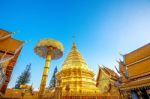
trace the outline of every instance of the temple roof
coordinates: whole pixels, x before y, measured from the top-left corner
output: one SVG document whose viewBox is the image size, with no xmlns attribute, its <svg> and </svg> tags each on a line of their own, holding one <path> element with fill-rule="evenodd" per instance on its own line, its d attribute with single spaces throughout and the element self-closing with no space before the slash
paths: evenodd
<svg viewBox="0 0 150 99">
<path fill-rule="evenodd" d="M 143 79 L 134 80 L 130 82 L 124 83 L 123 83 L 121 87 L 120 85 L 120 89 L 123 90 L 130 90 L 139 88 L 144 87 L 149 87 L 150 85 L 150 79 L 143 78 Z"/>
<path fill-rule="evenodd" d="M 12 38 L 8 38 L 6 39 L 1 41 L 0 44 L 0 50 L 7 51 L 13 54 L 15 54 L 17 50 L 18 51 L 20 49 L 21 49 L 23 42 L 17 40 Z"/>
<path fill-rule="evenodd" d="M 11 35 L 12 34 L 7 31 L 0 29 L 0 40 L 3 40 L 11 36 Z"/>
<path fill-rule="evenodd" d="M 79 68 L 88 69 L 88 66 L 80 53 L 77 48 L 75 42 L 74 42 L 72 46 L 72 48 L 67 57 L 63 64 L 62 69 L 71 68 Z"/>
<path fill-rule="evenodd" d="M 131 64 L 137 61 L 145 58 L 149 56 L 150 56 L 150 43 L 147 44 L 129 53 L 124 55 L 124 60 L 126 65 Z"/>
<path fill-rule="evenodd" d="M 114 77 L 114 79 L 118 79 L 119 77 L 117 73 L 111 69 L 106 67 L 103 68 L 103 69 L 107 74 L 111 76 L 112 80 Z"/>
<path fill-rule="evenodd" d="M 105 67 L 99 67 L 98 76 L 97 77 L 97 81 L 101 79 L 99 78 L 101 73 L 100 71 L 106 72 L 104 73 L 106 74 L 111 77 L 109 78 L 115 80 L 116 80 L 120 79 L 119 78 L 118 74 L 109 68 L 108 68 L 104 66 Z"/>
<path fill-rule="evenodd" d="M 23 42 L 15 39 L 11 38 L 11 33 L 7 32 L 8 31 L 2 30 L 0 28 L 0 51 L 7 52 L 7 53 L 16 54 L 21 48 L 23 44 Z"/>
<path fill-rule="evenodd" d="M 129 53 L 124 55 L 124 67 L 123 64 L 119 63 L 120 69 L 120 70 L 122 74 L 125 79 L 122 80 L 125 81 L 127 80 L 125 77 L 125 73 L 126 69 L 127 66 L 128 73 L 128 81 L 130 79 L 136 79 L 140 77 L 141 78 L 150 74 L 150 66 L 149 68 L 150 60 L 150 43 L 147 44 Z"/>
<path fill-rule="evenodd" d="M 5 91 L 7 87 L 11 77 L 12 71 L 15 65 L 17 60 L 22 48 L 23 44 L 23 42 L 18 40 L 14 39 L 11 37 L 12 33 L 4 30 L 0 29 L 0 65 L 1 63 L 5 72 L 6 78 L 7 78 L 2 87 L 0 90 L 0 94 L 1 92 L 4 93 L 5 93 Z"/>
</svg>

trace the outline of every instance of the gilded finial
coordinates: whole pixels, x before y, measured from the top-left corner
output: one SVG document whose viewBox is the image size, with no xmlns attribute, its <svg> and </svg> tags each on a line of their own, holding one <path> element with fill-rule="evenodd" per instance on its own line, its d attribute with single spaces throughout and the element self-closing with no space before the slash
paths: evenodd
<svg viewBox="0 0 150 99">
<path fill-rule="evenodd" d="M 73 42 L 72 49 L 76 49 L 75 38 L 76 40 L 76 33 L 74 31 L 72 38 L 73 38 Z"/>
</svg>

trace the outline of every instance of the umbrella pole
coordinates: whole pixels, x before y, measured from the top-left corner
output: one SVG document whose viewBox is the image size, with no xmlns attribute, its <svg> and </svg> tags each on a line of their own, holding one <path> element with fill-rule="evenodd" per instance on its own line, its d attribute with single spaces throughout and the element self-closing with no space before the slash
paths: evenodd
<svg viewBox="0 0 150 99">
<path fill-rule="evenodd" d="M 45 89 L 46 83 L 48 76 L 50 65 L 50 64 L 52 53 L 53 48 L 51 47 L 49 47 L 48 50 L 46 58 L 45 65 L 43 73 L 41 82 L 40 86 L 39 95 L 39 99 L 43 99 Z"/>
</svg>

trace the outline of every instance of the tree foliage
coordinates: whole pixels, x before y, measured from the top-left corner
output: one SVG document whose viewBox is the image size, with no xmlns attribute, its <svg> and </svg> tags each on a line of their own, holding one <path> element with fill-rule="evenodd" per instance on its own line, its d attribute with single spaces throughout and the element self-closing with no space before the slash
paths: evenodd
<svg viewBox="0 0 150 99">
<path fill-rule="evenodd" d="M 49 89 L 54 88 L 56 83 L 56 76 L 57 70 L 57 66 L 56 66 L 53 73 L 51 80 L 50 79 Z"/>
<path fill-rule="evenodd" d="M 26 65 L 26 68 L 25 69 L 17 79 L 15 87 L 15 89 L 20 89 L 20 85 L 26 84 L 30 82 L 31 72 L 30 73 L 31 68 L 31 64 Z"/>
</svg>

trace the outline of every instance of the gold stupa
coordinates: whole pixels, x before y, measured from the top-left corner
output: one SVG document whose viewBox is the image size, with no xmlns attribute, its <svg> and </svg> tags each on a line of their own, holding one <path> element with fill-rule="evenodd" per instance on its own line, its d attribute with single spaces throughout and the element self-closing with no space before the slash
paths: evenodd
<svg viewBox="0 0 150 99">
<path fill-rule="evenodd" d="M 62 88 L 61 89 L 62 96 L 72 96 L 89 95 L 95 95 L 99 93 L 99 89 L 96 87 L 96 83 L 94 79 L 94 75 L 93 71 L 88 68 L 88 66 L 80 53 L 77 49 L 75 42 L 74 42 L 72 46 L 72 48 L 66 59 L 63 64 L 61 70 L 56 74 L 57 80 L 57 86 Z"/>
</svg>

